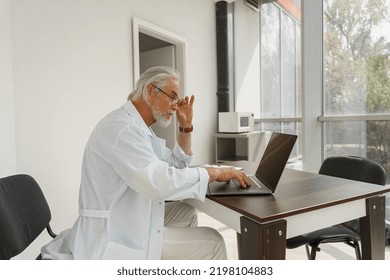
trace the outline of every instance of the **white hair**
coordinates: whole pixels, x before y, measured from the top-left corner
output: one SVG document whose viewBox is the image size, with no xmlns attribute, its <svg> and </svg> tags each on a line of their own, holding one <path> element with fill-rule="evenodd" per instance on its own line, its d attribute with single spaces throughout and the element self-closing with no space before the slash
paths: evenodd
<svg viewBox="0 0 390 280">
<path fill-rule="evenodd" d="M 180 80 L 180 75 L 178 71 L 170 67 L 162 66 L 158 66 L 147 69 L 141 76 L 137 82 L 134 90 L 128 96 L 128 100 L 134 101 L 142 98 L 147 102 L 149 102 L 149 96 L 147 91 L 147 87 L 149 84 L 153 84 L 159 87 L 164 87 L 165 83 L 170 79 L 175 79 L 179 84 Z"/>
</svg>

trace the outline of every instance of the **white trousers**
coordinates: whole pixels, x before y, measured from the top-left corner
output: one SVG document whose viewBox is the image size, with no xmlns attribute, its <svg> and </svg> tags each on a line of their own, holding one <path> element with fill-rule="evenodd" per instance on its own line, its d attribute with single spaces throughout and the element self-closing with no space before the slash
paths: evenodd
<svg viewBox="0 0 390 280">
<path fill-rule="evenodd" d="M 189 205 L 183 202 L 167 202 L 165 208 L 165 221 L 163 245 L 162 259 L 169 260 L 207 260 L 218 259 L 222 260 L 227 259 L 226 247 L 223 237 L 214 229 L 207 227 L 197 227 L 198 222 L 196 209 Z"/>
</svg>

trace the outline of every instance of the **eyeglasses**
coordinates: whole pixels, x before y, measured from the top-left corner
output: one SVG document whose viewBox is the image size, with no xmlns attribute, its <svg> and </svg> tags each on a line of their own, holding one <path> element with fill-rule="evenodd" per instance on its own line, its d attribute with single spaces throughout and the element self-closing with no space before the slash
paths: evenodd
<svg viewBox="0 0 390 280">
<path fill-rule="evenodd" d="M 164 91 L 158 87 L 152 84 L 152 86 L 167 96 L 171 99 L 171 103 L 175 105 L 177 105 L 178 104 L 180 100 L 179 98 L 175 98 L 168 94 Z"/>
</svg>

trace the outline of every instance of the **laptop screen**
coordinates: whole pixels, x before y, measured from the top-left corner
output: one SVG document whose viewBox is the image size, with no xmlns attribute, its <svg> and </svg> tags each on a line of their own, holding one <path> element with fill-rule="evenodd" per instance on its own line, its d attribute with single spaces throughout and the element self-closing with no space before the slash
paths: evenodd
<svg viewBox="0 0 390 280">
<path fill-rule="evenodd" d="M 267 146 L 265 150 L 255 175 L 260 180 L 265 184 L 274 192 L 285 167 L 296 141 L 297 137 L 296 135 L 285 134 L 281 133 L 276 133 L 274 132 L 271 137 Z"/>
</svg>

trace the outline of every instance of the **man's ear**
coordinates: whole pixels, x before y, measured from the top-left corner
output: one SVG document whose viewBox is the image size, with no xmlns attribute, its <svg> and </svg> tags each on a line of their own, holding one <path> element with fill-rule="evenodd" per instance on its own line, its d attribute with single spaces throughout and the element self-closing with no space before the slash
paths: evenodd
<svg viewBox="0 0 390 280">
<path fill-rule="evenodd" d="M 153 91 L 154 88 L 153 87 L 150 83 L 148 86 L 147 84 L 147 90 L 149 97 Z"/>
</svg>

